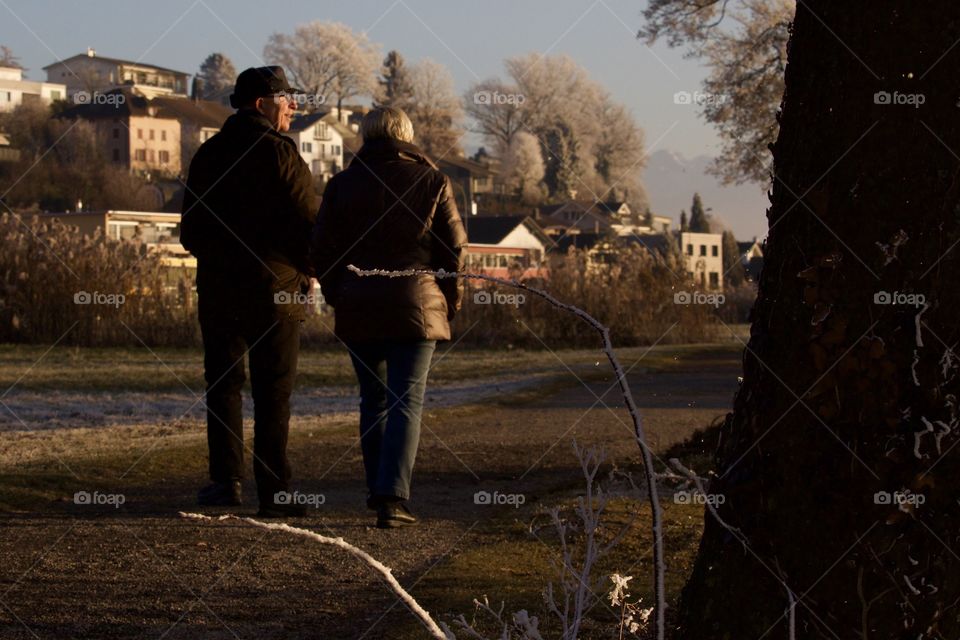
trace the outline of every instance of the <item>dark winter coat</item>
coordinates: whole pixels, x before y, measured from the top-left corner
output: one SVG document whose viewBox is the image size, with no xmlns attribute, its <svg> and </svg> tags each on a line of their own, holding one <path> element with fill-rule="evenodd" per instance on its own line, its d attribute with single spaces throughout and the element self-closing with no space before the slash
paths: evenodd
<svg viewBox="0 0 960 640">
<path fill-rule="evenodd" d="M 180 236 L 181 244 L 198 259 L 197 286 L 202 308 L 234 313 L 263 312 L 273 317 L 304 317 L 304 305 L 296 301 L 300 294 L 307 292 L 312 269 L 309 259 L 309 239 L 316 213 L 316 201 L 312 177 L 294 142 L 276 131 L 265 117 L 254 111 L 242 110 L 228 119 L 220 131 L 200 147 L 191 163 L 184 197 Z"/>
<path fill-rule="evenodd" d="M 460 308 L 464 287 L 459 279 L 439 279 L 429 275 L 400 277 L 358 276 L 346 269 L 350 263 L 360 268 L 396 270 L 419 269 L 455 271 L 462 270 L 466 238 L 449 179 L 414 145 L 393 140 L 377 140 L 365 143 L 347 169 L 332 178 L 325 190 L 312 240 L 312 256 L 325 300 L 335 308 L 337 336 L 345 341 L 400 340 L 445 340 L 450 338 L 449 322 Z"/>
</svg>

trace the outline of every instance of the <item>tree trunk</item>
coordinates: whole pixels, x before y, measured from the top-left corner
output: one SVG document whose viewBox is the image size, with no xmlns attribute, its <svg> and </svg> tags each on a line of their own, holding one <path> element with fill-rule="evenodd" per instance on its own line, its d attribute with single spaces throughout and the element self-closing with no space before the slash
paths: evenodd
<svg viewBox="0 0 960 640">
<path fill-rule="evenodd" d="M 689 640 L 783 638 L 960 639 L 960 482 L 957 404 L 960 358 L 951 350 L 960 338 L 960 246 L 960 85 L 960 5 L 954 0 L 903 2 L 868 0 L 801 0 L 789 52 L 780 136 L 774 147 L 776 177 L 768 217 L 770 229 L 741 388 L 724 425 L 711 493 L 724 496 L 719 515 L 735 534 L 709 515 L 692 577 L 682 594 L 677 637 Z"/>
</svg>

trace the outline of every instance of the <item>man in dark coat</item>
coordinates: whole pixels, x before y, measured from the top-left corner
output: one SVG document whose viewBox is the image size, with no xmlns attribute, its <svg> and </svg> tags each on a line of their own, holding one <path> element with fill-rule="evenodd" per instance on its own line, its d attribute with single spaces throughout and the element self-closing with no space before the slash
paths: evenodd
<svg viewBox="0 0 960 640">
<path fill-rule="evenodd" d="M 289 420 L 289 401 L 296 373 L 300 325 L 305 312 L 302 300 L 310 284 L 309 238 L 317 210 L 312 177 L 294 142 L 281 134 L 288 130 L 296 102 L 281 67 L 249 68 L 239 75 L 230 104 L 238 110 L 217 133 L 200 147 L 191 164 L 184 197 L 180 243 L 198 259 L 197 280 L 200 322 L 204 344 L 210 484 L 199 491 L 200 505 L 240 505 L 244 460 L 241 389 L 245 380 L 244 355 L 249 355 L 251 385 L 254 404 L 254 469 L 262 517 L 302 516 L 305 508 L 291 503 L 289 489 L 291 472 L 286 455 Z"/>
</svg>

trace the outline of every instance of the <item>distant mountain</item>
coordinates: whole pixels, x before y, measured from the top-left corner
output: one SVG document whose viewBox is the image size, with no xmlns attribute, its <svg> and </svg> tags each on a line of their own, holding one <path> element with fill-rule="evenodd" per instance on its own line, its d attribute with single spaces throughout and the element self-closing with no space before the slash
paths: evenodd
<svg viewBox="0 0 960 640">
<path fill-rule="evenodd" d="M 714 160 L 705 154 L 689 159 L 676 152 L 661 150 L 650 155 L 643 177 L 653 212 L 659 215 L 670 216 L 678 225 L 681 210 L 687 210 L 688 217 L 694 192 L 700 193 L 706 208 L 713 208 L 708 214 L 716 217 L 728 228 L 732 229 L 738 240 L 748 240 L 756 236 L 761 239 L 766 235 L 767 223 L 765 215 L 769 203 L 766 193 L 757 185 L 724 186 L 706 170 Z"/>
</svg>

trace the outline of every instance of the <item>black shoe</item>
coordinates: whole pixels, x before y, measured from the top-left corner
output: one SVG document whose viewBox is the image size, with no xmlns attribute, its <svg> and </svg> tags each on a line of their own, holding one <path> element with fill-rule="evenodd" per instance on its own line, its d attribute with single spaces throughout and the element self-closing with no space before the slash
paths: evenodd
<svg viewBox="0 0 960 640">
<path fill-rule="evenodd" d="M 277 504 L 261 504 L 256 517 L 267 518 L 298 518 L 307 516 L 307 509 L 306 505 L 294 504 Z"/>
<path fill-rule="evenodd" d="M 416 525 L 420 521 L 410 511 L 402 501 L 382 502 L 377 508 L 377 528 L 396 528 Z"/>
<path fill-rule="evenodd" d="M 198 493 L 198 502 L 200 506 L 238 506 L 242 504 L 242 488 L 240 480 L 230 481 L 214 482 L 200 489 Z"/>
</svg>

